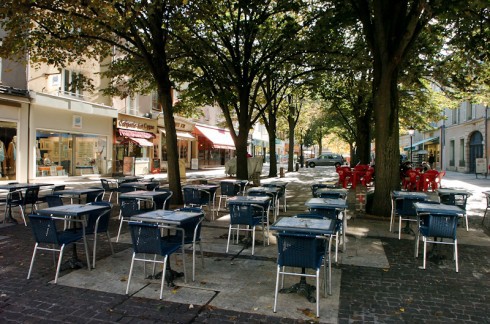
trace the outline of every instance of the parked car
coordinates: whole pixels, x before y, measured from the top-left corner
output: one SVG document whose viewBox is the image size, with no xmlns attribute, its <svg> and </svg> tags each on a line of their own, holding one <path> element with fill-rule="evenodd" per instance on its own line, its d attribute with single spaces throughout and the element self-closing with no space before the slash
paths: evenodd
<svg viewBox="0 0 490 324">
<path fill-rule="evenodd" d="M 330 153 L 326 153 L 318 156 L 318 157 L 306 160 L 306 164 L 310 167 L 313 168 L 316 166 L 339 166 L 343 164 L 344 162 L 342 155 L 338 154 Z"/>
</svg>

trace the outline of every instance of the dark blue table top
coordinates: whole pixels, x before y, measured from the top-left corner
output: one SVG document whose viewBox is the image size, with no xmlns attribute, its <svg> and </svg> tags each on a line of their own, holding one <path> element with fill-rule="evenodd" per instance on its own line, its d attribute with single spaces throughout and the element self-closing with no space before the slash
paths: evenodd
<svg viewBox="0 0 490 324">
<path fill-rule="evenodd" d="M 120 194 L 119 197 L 121 199 L 133 199 L 137 198 L 144 199 L 160 197 L 165 197 L 168 195 L 167 192 L 163 191 L 153 191 L 139 190 L 135 190 L 137 191 L 133 191 Z"/>
<path fill-rule="evenodd" d="M 454 205 L 436 204 L 430 204 L 421 202 L 418 202 L 414 203 L 415 210 L 416 210 L 418 214 L 421 213 L 444 214 L 451 215 L 464 215 L 464 210 L 463 210 L 459 207 Z"/>
<path fill-rule="evenodd" d="M 347 208 L 347 203 L 345 199 L 337 198 L 338 199 L 324 198 L 310 198 L 305 204 L 307 207 L 312 208 L 340 208 L 344 209 Z"/>
<path fill-rule="evenodd" d="M 393 191 L 392 193 L 392 197 L 395 198 L 403 198 L 422 199 L 426 199 L 429 197 L 426 193 L 420 192 L 400 191 Z"/>
<path fill-rule="evenodd" d="M 464 189 L 449 189 L 443 188 L 445 189 L 437 189 L 437 192 L 439 196 L 444 195 L 470 195 L 470 192 Z"/>
<path fill-rule="evenodd" d="M 100 205 L 96 205 L 86 204 L 88 205 L 80 204 L 69 204 L 71 205 L 66 205 L 46 208 L 38 210 L 37 214 L 49 216 L 78 216 L 86 214 L 92 211 L 106 209 L 107 206 Z"/>
<path fill-rule="evenodd" d="M 0 189 L 9 190 L 16 190 L 29 188 L 34 187 L 51 186 L 54 184 L 42 183 L 18 183 L 14 184 L 0 184 Z"/>
<path fill-rule="evenodd" d="M 159 210 L 152 211 L 136 215 L 130 218 L 133 220 L 139 221 L 150 222 L 162 223 L 172 225 L 180 225 L 202 215 L 201 213 L 189 212 L 179 211 Z"/>
<path fill-rule="evenodd" d="M 318 235 L 330 235 L 334 234 L 335 230 L 335 222 L 329 219 L 315 219 L 309 218 L 287 217 L 283 217 L 269 227 L 272 230 L 279 231 L 300 232 Z"/>
<path fill-rule="evenodd" d="M 267 196 L 236 196 L 228 198 L 228 204 L 260 204 L 258 205 L 268 204 L 271 198 Z"/>
</svg>

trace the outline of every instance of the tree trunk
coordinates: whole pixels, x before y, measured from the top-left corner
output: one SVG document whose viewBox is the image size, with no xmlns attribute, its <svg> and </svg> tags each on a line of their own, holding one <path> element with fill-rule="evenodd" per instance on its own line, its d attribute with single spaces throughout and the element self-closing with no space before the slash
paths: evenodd
<svg viewBox="0 0 490 324">
<path fill-rule="evenodd" d="M 357 160 L 362 164 L 369 164 L 370 160 L 371 160 L 370 156 L 371 148 L 371 118 L 370 114 L 368 115 L 363 115 L 357 118 L 356 117 L 357 124 L 356 128 L 357 128 L 356 149 Z M 350 156 L 353 157 L 353 155 Z"/>
<path fill-rule="evenodd" d="M 276 125 L 277 121 L 275 115 L 273 114 L 269 114 L 269 127 L 268 131 L 269 137 L 269 150 L 270 158 L 269 177 L 277 177 L 277 168 L 276 147 L 275 139 L 276 129 Z"/>
<path fill-rule="evenodd" d="M 294 125 L 291 129 L 291 124 L 289 130 L 290 135 L 289 138 L 288 157 L 288 172 L 293 172 L 294 170 Z"/>
<path fill-rule="evenodd" d="M 163 112 L 163 116 L 166 133 L 167 159 L 167 176 L 169 184 L 169 187 L 173 194 L 171 199 L 173 204 L 177 204 L 179 205 L 183 203 L 179 164 L 179 157 L 177 145 L 177 140 L 174 116 L 173 115 L 172 99 L 171 94 L 171 86 L 159 86 L 158 91 L 158 99 L 162 107 Z M 162 82 L 158 84 L 164 84 Z"/>
<path fill-rule="evenodd" d="M 380 76 L 374 78 L 374 114 L 376 127 L 375 134 L 376 138 L 375 159 L 376 180 L 374 198 L 371 213 L 376 215 L 389 216 L 391 212 L 391 200 L 386 198 L 389 198 L 392 190 L 399 189 L 400 185 L 399 174 L 399 131 L 398 108 L 397 69 L 390 68 L 388 64 L 385 64 L 378 69 Z"/>
</svg>

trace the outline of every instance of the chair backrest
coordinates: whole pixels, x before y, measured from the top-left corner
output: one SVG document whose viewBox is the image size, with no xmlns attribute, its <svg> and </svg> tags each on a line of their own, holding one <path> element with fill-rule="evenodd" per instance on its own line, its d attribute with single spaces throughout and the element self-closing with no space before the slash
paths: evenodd
<svg viewBox="0 0 490 324">
<path fill-rule="evenodd" d="M 62 206 L 64 203 L 60 195 L 46 195 L 45 198 L 46 202 L 48 205 L 48 207 L 51 207 Z"/>
<path fill-rule="evenodd" d="M 395 204 L 396 212 L 398 215 L 405 216 L 413 216 L 417 215 L 414 205 L 415 202 L 425 202 L 425 198 L 399 198 L 401 199 L 396 199 Z"/>
<path fill-rule="evenodd" d="M 326 188 L 329 186 L 326 184 L 315 184 L 311 185 L 312 196 L 314 197 L 318 197 L 316 193 L 316 189 L 317 190 L 321 188 Z"/>
<path fill-rule="evenodd" d="M 106 179 L 100 179 L 101 183 L 102 186 L 104 190 L 111 190 L 111 187 L 108 180 Z"/>
<path fill-rule="evenodd" d="M 25 205 L 34 204 L 38 201 L 39 187 L 29 187 L 31 188 L 27 188 L 24 194 L 23 199 L 23 204 Z"/>
<path fill-rule="evenodd" d="M 192 220 L 185 223 L 180 226 L 184 231 L 185 234 L 184 241 L 187 244 L 200 240 L 201 234 L 202 221 L 204 220 L 205 216 L 203 211 L 201 208 L 193 207 L 185 207 L 178 209 L 179 211 L 188 212 L 200 213 L 199 217 L 193 218 Z M 181 231 L 177 231 L 175 235 L 179 236 L 181 235 Z"/>
<path fill-rule="evenodd" d="M 318 269 L 321 265 L 322 255 L 323 251 L 321 250 L 316 237 L 312 235 L 293 233 L 277 233 L 278 259 L 278 265 L 283 266 L 307 268 Z"/>
<path fill-rule="evenodd" d="M 202 191 L 197 188 L 191 187 L 184 187 L 183 190 L 183 195 L 184 203 L 186 206 L 191 205 L 202 205 L 203 203 Z M 206 204 L 210 201 L 208 196 L 208 200 L 203 202 Z"/>
<path fill-rule="evenodd" d="M 65 190 L 66 186 L 67 185 L 55 185 L 52 189 L 52 194 L 55 194 L 56 191 Z"/>
<path fill-rule="evenodd" d="M 320 198 L 328 198 L 332 199 L 343 198 L 344 195 L 340 192 L 321 192 L 323 193 L 319 193 L 318 196 Z"/>
<path fill-rule="evenodd" d="M 335 208 L 313 208 L 309 211 L 313 214 L 321 215 L 324 219 L 325 218 L 336 220 L 338 218 L 339 210 L 338 210 Z"/>
<path fill-rule="evenodd" d="M 257 208 L 250 204 L 232 204 L 229 206 L 230 212 L 230 225 L 245 225 L 254 226 L 254 212 Z"/>
<path fill-rule="evenodd" d="M 108 231 L 109 223 L 110 218 L 112 209 L 112 205 L 110 202 L 102 201 L 97 201 L 90 204 L 95 205 L 107 207 L 101 210 L 93 211 L 88 214 L 87 223 L 85 230 L 85 234 L 103 233 Z"/>
<path fill-rule="evenodd" d="M 86 203 L 91 203 L 102 200 L 102 197 L 104 193 L 104 189 L 103 191 L 102 189 L 98 191 L 88 192 L 86 196 Z"/>
<path fill-rule="evenodd" d="M 221 181 L 220 183 L 221 195 L 229 197 L 232 197 L 237 196 L 240 191 L 240 185 L 237 183 L 232 182 L 228 181 Z"/>
<path fill-rule="evenodd" d="M 428 214 L 428 225 L 427 236 L 442 238 L 450 238 L 455 239 L 456 235 L 458 219 L 458 215 L 448 215 L 432 214 Z"/>
<path fill-rule="evenodd" d="M 163 255 L 163 252 L 161 240 L 161 234 L 160 229 L 157 224 L 145 223 L 133 222 L 129 222 L 129 226 L 132 239 L 133 248 L 135 253 L 143 253 Z"/>
<path fill-rule="evenodd" d="M 164 197 L 160 198 L 161 197 L 155 198 L 156 206 L 157 209 L 164 209 L 168 210 L 169 208 L 169 203 L 170 199 L 173 195 L 173 193 L 170 189 L 157 187 L 154 190 L 154 191 L 159 192 L 164 192 L 166 193 Z"/>
<path fill-rule="evenodd" d="M 139 202 L 137 200 L 133 199 L 122 199 L 120 205 L 120 212 L 122 217 L 130 217 L 141 213 L 139 206 Z"/>
<path fill-rule="evenodd" d="M 30 220 L 30 224 L 33 231 L 34 236 L 36 243 L 47 243 L 60 245 L 60 243 L 57 231 L 55 222 L 50 216 L 46 216 L 34 214 L 29 214 L 28 216 Z"/>
</svg>

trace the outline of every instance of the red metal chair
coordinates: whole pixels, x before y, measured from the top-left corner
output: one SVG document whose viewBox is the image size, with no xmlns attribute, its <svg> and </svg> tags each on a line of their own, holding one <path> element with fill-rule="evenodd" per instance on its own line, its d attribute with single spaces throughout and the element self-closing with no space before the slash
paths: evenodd
<svg viewBox="0 0 490 324">
<path fill-rule="evenodd" d="M 428 190 L 430 185 L 431 190 L 434 191 L 438 188 L 438 185 L 436 181 L 437 178 L 439 173 L 437 170 L 429 170 L 422 174 L 419 184 L 419 191 L 421 188 L 424 192 Z"/>
<path fill-rule="evenodd" d="M 402 186 L 405 190 L 412 191 L 419 190 L 418 181 L 418 179 L 420 175 L 418 171 L 411 169 L 406 171 L 406 176 L 403 178 L 402 182 Z"/>
<path fill-rule="evenodd" d="M 361 177 L 361 181 L 362 185 L 367 186 L 372 183 L 374 174 L 374 168 L 370 167 L 366 172 L 362 178 Z"/>
<path fill-rule="evenodd" d="M 343 188 L 347 188 L 349 183 L 350 183 L 352 175 L 352 171 L 351 171 L 350 167 L 346 166 L 342 166 L 336 169 L 339 176 L 338 184 L 341 185 L 342 185 Z"/>
<path fill-rule="evenodd" d="M 446 171 L 439 171 L 439 173 L 436 179 L 436 181 L 438 188 L 442 188 L 442 178 L 446 175 Z"/>
<path fill-rule="evenodd" d="M 351 180 L 352 188 L 355 189 L 357 184 L 360 183 L 362 183 L 362 179 L 365 175 L 368 169 L 369 169 L 369 165 L 357 165 L 353 168 L 352 173 L 352 178 Z"/>
</svg>

